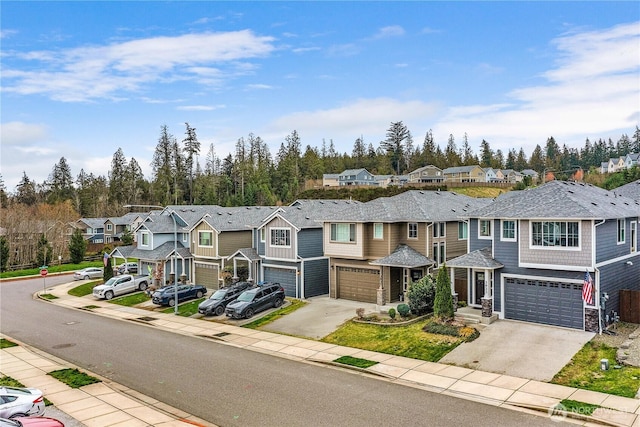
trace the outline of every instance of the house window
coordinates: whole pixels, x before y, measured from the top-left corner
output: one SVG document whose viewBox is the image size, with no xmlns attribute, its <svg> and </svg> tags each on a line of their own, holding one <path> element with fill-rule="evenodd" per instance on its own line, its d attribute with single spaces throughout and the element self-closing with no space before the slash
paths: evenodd
<svg viewBox="0 0 640 427">
<path fill-rule="evenodd" d="M 446 250 L 445 243 L 443 242 L 437 242 L 433 244 L 433 251 L 432 255 L 435 262 L 436 260 L 436 266 L 438 266 L 445 262 L 446 258 Z"/>
<path fill-rule="evenodd" d="M 461 240 L 467 240 L 468 238 L 468 223 L 463 221 L 462 221 L 458 223 L 458 239 Z"/>
<path fill-rule="evenodd" d="M 107 231 L 112 231 L 112 224 L 107 224 Z"/>
<path fill-rule="evenodd" d="M 383 224 L 381 223 L 374 223 L 373 232 L 373 238 L 376 239 L 383 239 Z"/>
<path fill-rule="evenodd" d="M 411 239 L 417 239 L 418 237 L 418 224 L 416 223 L 409 223 L 408 226 L 408 238 Z"/>
<path fill-rule="evenodd" d="M 355 224 L 341 223 L 332 223 L 330 233 L 330 240 L 334 242 L 355 242 Z"/>
<path fill-rule="evenodd" d="M 514 220 L 502 220 L 502 226 L 501 241 L 516 241 L 516 229 Z"/>
<path fill-rule="evenodd" d="M 189 234 L 187 233 L 182 233 L 182 242 L 184 243 L 188 242 L 188 238 Z"/>
<path fill-rule="evenodd" d="M 531 223 L 531 238 L 532 246 L 548 247 L 573 248 L 579 247 L 579 222 L 551 221 L 539 221 Z"/>
<path fill-rule="evenodd" d="M 491 225 L 491 220 L 480 220 L 479 223 L 479 237 L 482 238 L 489 238 L 492 236 Z"/>
<path fill-rule="evenodd" d="M 445 225 L 444 221 L 439 223 L 434 223 L 433 226 L 433 236 L 434 238 L 445 237 Z"/>
<path fill-rule="evenodd" d="M 264 227 L 260 229 L 260 242 L 265 242 L 266 240 L 266 227 L 265 229 Z"/>
<path fill-rule="evenodd" d="M 278 228 L 271 228 L 270 233 L 270 245 L 272 246 L 287 247 L 291 247 L 290 234 L 290 229 Z"/>
<path fill-rule="evenodd" d="M 198 234 L 198 238 L 199 246 L 204 247 L 213 247 L 213 232 L 211 231 L 199 231 Z"/>
<path fill-rule="evenodd" d="M 633 253 L 637 251 L 637 223 L 635 222 L 631 222 L 630 225 L 630 251 Z"/>
<path fill-rule="evenodd" d="M 618 220 L 617 221 L 617 244 L 621 244 L 625 243 L 625 221 L 624 219 L 620 219 Z"/>
<path fill-rule="evenodd" d="M 142 232 L 141 235 L 141 246 L 149 246 L 150 244 L 150 236 L 149 232 Z"/>
</svg>

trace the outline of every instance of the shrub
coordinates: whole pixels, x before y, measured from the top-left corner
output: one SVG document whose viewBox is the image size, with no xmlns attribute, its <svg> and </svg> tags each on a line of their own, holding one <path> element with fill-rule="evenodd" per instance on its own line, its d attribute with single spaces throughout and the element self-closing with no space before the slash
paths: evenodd
<svg viewBox="0 0 640 427">
<path fill-rule="evenodd" d="M 394 308 L 390 308 L 388 311 L 388 314 L 391 319 L 395 319 L 396 315 L 396 310 Z"/>
<path fill-rule="evenodd" d="M 433 307 L 435 295 L 435 284 L 433 279 L 430 275 L 426 275 L 416 282 L 412 283 L 407 293 L 408 304 L 412 313 L 419 315 L 429 313 L 433 311 Z"/>
<path fill-rule="evenodd" d="M 409 306 L 406 304 L 400 304 L 397 306 L 397 310 L 401 317 L 405 318 L 409 316 L 410 311 L 411 311 Z"/>
<path fill-rule="evenodd" d="M 357 308 L 356 310 L 356 314 L 359 319 L 362 319 L 364 316 L 365 309 L 363 308 Z"/>
<path fill-rule="evenodd" d="M 474 340 L 478 337 L 479 337 L 480 333 L 478 330 L 472 327 L 465 326 L 465 327 L 460 328 L 459 333 L 458 331 L 459 336 L 465 340 L 466 342 L 470 342 Z"/>
<path fill-rule="evenodd" d="M 434 322 L 428 322 L 423 328 L 424 331 L 430 333 L 445 335 L 457 337 L 459 336 L 459 332 L 458 327 L 446 323 Z"/>
</svg>

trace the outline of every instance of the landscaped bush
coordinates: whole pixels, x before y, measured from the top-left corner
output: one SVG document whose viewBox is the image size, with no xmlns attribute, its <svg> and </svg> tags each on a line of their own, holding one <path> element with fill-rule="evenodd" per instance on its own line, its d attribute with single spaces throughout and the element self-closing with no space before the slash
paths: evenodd
<svg viewBox="0 0 640 427">
<path fill-rule="evenodd" d="M 470 342 L 474 340 L 478 337 L 480 336 L 480 332 L 476 329 L 472 327 L 465 326 L 465 327 L 460 328 L 459 332 L 459 336 L 464 339 L 465 339 L 466 342 Z"/>
<path fill-rule="evenodd" d="M 459 335 L 458 327 L 447 323 L 441 323 L 435 321 L 427 323 L 423 329 L 426 332 L 430 333 L 446 335 L 458 337 Z"/>
<path fill-rule="evenodd" d="M 363 308 L 360 308 L 356 309 L 356 314 L 358 318 L 362 319 L 364 316 L 365 309 Z"/>
<path fill-rule="evenodd" d="M 436 287 L 433 279 L 430 275 L 426 275 L 416 282 L 412 283 L 407 293 L 408 304 L 412 313 L 416 315 L 421 315 L 433 312 L 433 307 Z"/>
<path fill-rule="evenodd" d="M 405 318 L 408 317 L 411 311 L 409 306 L 406 304 L 399 304 L 397 308 L 397 310 L 401 317 Z"/>
<path fill-rule="evenodd" d="M 395 319 L 396 315 L 396 310 L 394 308 L 390 308 L 388 311 L 388 314 L 391 319 Z"/>
</svg>

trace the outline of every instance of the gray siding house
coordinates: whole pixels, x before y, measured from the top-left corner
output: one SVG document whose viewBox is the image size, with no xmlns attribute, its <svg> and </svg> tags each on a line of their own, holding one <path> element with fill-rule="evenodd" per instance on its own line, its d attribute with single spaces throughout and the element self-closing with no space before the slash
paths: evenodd
<svg viewBox="0 0 640 427">
<path fill-rule="evenodd" d="M 468 279 L 467 301 L 470 306 L 481 308 L 484 318 L 496 314 L 501 318 L 519 320 L 598 332 L 605 327 L 606 316 L 612 311 L 619 312 L 619 290 L 624 289 L 640 290 L 640 256 L 637 251 L 637 232 L 640 204 L 633 200 L 594 186 L 575 182 L 551 181 L 541 186 L 522 191 L 512 191 L 497 198 L 492 204 L 469 213 L 469 228 L 468 253 L 447 262 L 453 276 L 455 270 L 465 269 Z M 593 281 L 593 303 L 586 302 L 582 296 L 583 285 L 588 277 Z"/>
</svg>

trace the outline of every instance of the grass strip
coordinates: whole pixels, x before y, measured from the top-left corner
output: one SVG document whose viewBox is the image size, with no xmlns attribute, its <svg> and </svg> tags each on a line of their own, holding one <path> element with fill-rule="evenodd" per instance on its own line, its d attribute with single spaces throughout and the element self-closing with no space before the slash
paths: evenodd
<svg viewBox="0 0 640 427">
<path fill-rule="evenodd" d="M 304 307 L 307 303 L 298 299 L 290 298 L 285 299 L 291 303 L 264 316 L 242 326 L 251 329 L 258 329 L 280 318 L 297 310 L 302 307 Z"/>
<path fill-rule="evenodd" d="M 52 294 L 41 294 L 40 296 L 41 298 L 49 300 L 58 299 L 58 297 Z"/>
<path fill-rule="evenodd" d="M 188 302 L 189 303 L 184 303 L 178 306 L 178 315 L 184 317 L 189 317 L 198 313 L 198 307 L 201 302 L 205 300 L 205 298 L 201 298 L 196 300 Z M 175 307 L 170 307 L 162 310 L 163 313 L 172 314 L 175 312 Z"/>
<path fill-rule="evenodd" d="M 135 293 L 116 298 L 109 301 L 111 303 L 124 306 L 132 306 L 137 305 L 150 300 L 150 297 L 144 292 L 137 292 Z"/>
<path fill-rule="evenodd" d="M 101 382 L 102 381 L 76 369 L 67 368 L 50 372 L 47 374 L 66 384 L 72 388 L 79 388 L 88 385 Z"/>
<path fill-rule="evenodd" d="M 19 345 L 9 340 L 4 338 L 0 338 L 0 349 L 8 348 L 17 346 Z"/>
<path fill-rule="evenodd" d="M 377 364 L 379 362 L 371 361 L 366 359 L 358 358 L 350 356 L 342 356 L 342 357 L 335 359 L 334 362 L 357 367 L 360 368 L 365 369 L 372 366 Z"/>
<path fill-rule="evenodd" d="M 587 403 L 568 399 L 563 399 L 556 408 L 570 413 L 586 416 L 591 416 L 595 410 L 601 407 L 600 405 L 592 404 Z"/>
<path fill-rule="evenodd" d="M 99 282 L 97 281 L 92 281 L 88 282 L 73 288 L 68 291 L 67 293 L 72 296 L 79 297 L 83 297 L 92 294 L 94 286 Z"/>
</svg>

